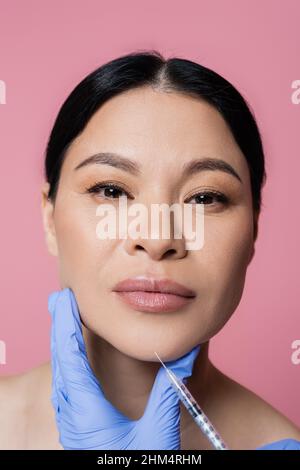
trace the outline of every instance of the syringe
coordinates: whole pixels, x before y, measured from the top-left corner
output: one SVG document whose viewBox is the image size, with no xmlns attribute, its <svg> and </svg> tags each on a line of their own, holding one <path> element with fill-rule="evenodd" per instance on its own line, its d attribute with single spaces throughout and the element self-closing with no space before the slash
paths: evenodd
<svg viewBox="0 0 300 470">
<path fill-rule="evenodd" d="M 173 387 L 177 393 L 180 399 L 197 424 L 216 450 L 227 450 L 229 449 L 208 418 L 202 410 L 197 402 L 183 382 L 165 365 L 156 352 L 154 352 L 166 370 L 171 383 Z"/>
</svg>

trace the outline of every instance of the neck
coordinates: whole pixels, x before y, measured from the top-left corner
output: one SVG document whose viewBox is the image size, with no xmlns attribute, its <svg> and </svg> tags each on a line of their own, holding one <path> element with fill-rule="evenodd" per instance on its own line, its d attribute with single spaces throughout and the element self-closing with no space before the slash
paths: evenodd
<svg viewBox="0 0 300 470">
<path fill-rule="evenodd" d="M 86 345 L 87 353 L 90 364 L 94 372 L 100 383 L 106 397 L 116 408 L 129 418 L 133 420 L 138 419 L 143 415 L 155 377 L 161 365 L 159 362 L 148 362 L 138 360 L 124 354 L 100 337 L 96 335 L 83 326 L 83 333 Z M 209 393 L 210 370 L 213 367 L 208 357 L 208 349 L 209 343 L 207 342 L 202 344 L 200 351 L 195 361 L 192 376 L 188 378 L 186 385 L 201 407 L 206 404 Z M 188 430 L 192 429 L 194 425 L 191 417 L 183 405 L 181 403 L 181 436 L 184 437 Z"/>
</svg>

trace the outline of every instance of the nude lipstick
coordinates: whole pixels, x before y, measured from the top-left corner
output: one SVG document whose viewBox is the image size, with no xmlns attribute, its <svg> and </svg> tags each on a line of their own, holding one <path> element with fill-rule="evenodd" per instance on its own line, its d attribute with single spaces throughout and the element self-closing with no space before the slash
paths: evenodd
<svg viewBox="0 0 300 470">
<path fill-rule="evenodd" d="M 146 312 L 173 312 L 186 306 L 195 299 L 196 293 L 181 284 L 169 279 L 159 279 L 143 277 L 141 277 L 126 279 L 116 284 L 113 290 L 120 300 L 124 302 L 135 310 Z"/>
</svg>

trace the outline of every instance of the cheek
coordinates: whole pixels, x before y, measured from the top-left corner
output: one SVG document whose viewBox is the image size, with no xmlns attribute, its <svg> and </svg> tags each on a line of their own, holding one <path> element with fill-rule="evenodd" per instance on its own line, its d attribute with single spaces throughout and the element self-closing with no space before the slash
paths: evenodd
<svg viewBox="0 0 300 470">
<path fill-rule="evenodd" d="M 221 220 L 216 218 L 208 221 L 206 225 L 204 247 L 198 254 L 199 258 L 199 275 L 205 271 L 206 280 L 203 284 L 206 291 L 208 318 L 210 337 L 218 332 L 229 319 L 239 304 L 244 288 L 246 272 L 253 246 L 253 224 L 251 216 L 245 211 L 241 211 L 238 217 L 234 217 Z"/>
<path fill-rule="evenodd" d="M 91 290 L 91 286 L 101 280 L 101 272 L 104 272 L 107 264 L 114 249 L 116 240 L 101 240 L 97 237 L 96 232 L 97 220 L 95 216 L 81 210 L 70 210 L 66 207 L 61 207 L 56 211 L 55 221 L 55 225 L 58 249 L 58 259 L 61 284 L 65 287 L 69 287 L 73 288 L 87 284 Z"/>
<path fill-rule="evenodd" d="M 220 278 L 226 280 L 223 275 L 227 274 L 230 278 L 236 274 L 244 271 L 248 264 L 253 245 L 253 222 L 251 213 L 242 207 L 230 216 L 218 219 L 217 217 L 209 219 L 206 223 L 205 228 L 204 250 L 206 254 L 207 269 L 215 271 L 217 277 L 220 272 Z"/>
</svg>

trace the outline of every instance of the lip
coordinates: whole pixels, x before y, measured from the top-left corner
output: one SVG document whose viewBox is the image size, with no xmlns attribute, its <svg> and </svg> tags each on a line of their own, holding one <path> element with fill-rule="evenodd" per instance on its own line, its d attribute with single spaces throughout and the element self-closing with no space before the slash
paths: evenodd
<svg viewBox="0 0 300 470">
<path fill-rule="evenodd" d="M 189 304 L 196 296 L 196 293 L 181 284 L 169 279 L 164 279 L 144 278 L 134 278 L 126 279 L 116 284 L 113 290 L 121 300 L 134 309 L 139 311 L 148 312 L 169 312 L 178 310 Z"/>
</svg>

